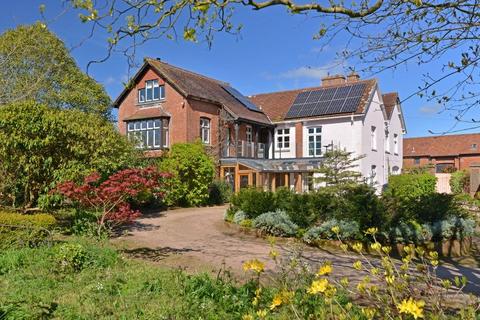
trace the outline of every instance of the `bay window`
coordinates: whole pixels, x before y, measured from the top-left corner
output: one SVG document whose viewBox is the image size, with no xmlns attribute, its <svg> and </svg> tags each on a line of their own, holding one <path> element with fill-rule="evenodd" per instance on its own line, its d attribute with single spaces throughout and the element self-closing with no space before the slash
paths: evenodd
<svg viewBox="0 0 480 320">
<path fill-rule="evenodd" d="M 312 157 L 321 156 L 322 151 L 321 148 L 322 148 L 321 141 L 321 135 L 322 131 L 321 127 L 310 127 L 312 128 L 308 128 L 307 134 L 308 140 L 308 155 Z"/>
<path fill-rule="evenodd" d="M 169 135 L 169 118 L 158 118 L 154 119 L 150 119 L 130 121 L 127 124 L 127 137 L 137 143 L 137 148 L 144 149 L 154 149 L 167 148 L 169 145 L 168 137 Z"/>
</svg>

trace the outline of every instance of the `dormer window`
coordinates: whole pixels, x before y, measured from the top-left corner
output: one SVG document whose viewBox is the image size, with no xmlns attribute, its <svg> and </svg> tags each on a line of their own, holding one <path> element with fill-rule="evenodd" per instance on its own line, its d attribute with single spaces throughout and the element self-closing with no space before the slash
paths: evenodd
<svg viewBox="0 0 480 320">
<path fill-rule="evenodd" d="M 149 80 L 145 82 L 145 87 L 141 89 L 138 90 L 138 102 L 141 103 L 145 103 L 153 101 L 161 100 L 165 98 L 165 90 L 164 85 L 159 85 L 159 84 L 158 80 Z"/>
</svg>

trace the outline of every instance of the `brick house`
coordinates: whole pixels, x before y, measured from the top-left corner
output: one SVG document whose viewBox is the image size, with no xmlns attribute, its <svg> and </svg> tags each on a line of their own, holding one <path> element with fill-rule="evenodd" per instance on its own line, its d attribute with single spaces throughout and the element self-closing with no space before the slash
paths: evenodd
<svg viewBox="0 0 480 320">
<path fill-rule="evenodd" d="M 471 134 L 450 135 L 426 137 L 408 138 L 404 139 L 404 157 L 403 162 L 405 168 L 410 168 L 430 165 L 434 168 L 436 173 L 444 172 L 448 168 L 454 168 L 458 170 L 468 169 L 475 164 L 480 164 L 480 133 Z"/>
<path fill-rule="evenodd" d="M 114 103 L 118 110 L 119 129 L 121 133 L 137 139 L 139 148 L 144 148 L 147 156 L 158 156 L 176 142 L 190 142 L 200 139 L 210 150 L 217 160 L 219 177 L 230 183 L 235 191 L 247 186 L 255 186 L 273 190 L 283 185 L 300 192 L 315 188 L 311 179 L 322 160 L 322 155 L 327 148 L 340 147 L 365 157 L 359 163 L 359 171 L 381 190 L 389 174 L 400 173 L 402 165 L 402 137 L 406 129 L 398 97 L 395 93 L 391 98 L 381 94 L 376 79 L 362 80 L 356 75 L 326 77 L 318 87 L 257 95 L 247 98 L 227 83 L 176 67 L 156 59 L 147 58 L 141 68 L 132 79 L 132 85 L 121 93 Z"/>
</svg>

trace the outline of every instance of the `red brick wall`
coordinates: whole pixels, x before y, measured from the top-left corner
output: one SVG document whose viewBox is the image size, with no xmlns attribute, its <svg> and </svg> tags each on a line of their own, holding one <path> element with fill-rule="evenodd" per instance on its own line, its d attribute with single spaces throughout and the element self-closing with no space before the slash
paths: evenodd
<svg viewBox="0 0 480 320">
<path fill-rule="evenodd" d="M 295 131 L 296 151 L 296 157 L 299 158 L 303 157 L 303 124 L 300 122 L 296 123 L 295 124 Z"/>
<path fill-rule="evenodd" d="M 169 137 L 170 145 L 182 142 L 190 142 L 194 141 L 200 137 L 200 117 L 205 116 L 211 120 L 211 140 L 213 146 L 217 147 L 218 137 L 218 122 L 219 107 L 212 104 L 192 100 L 188 101 L 170 85 L 160 78 L 158 74 L 153 70 L 149 69 L 140 77 L 135 86 L 128 94 L 119 106 L 118 117 L 118 122 L 119 130 L 122 134 L 126 134 L 126 125 L 123 119 L 127 118 L 139 110 L 137 93 L 139 89 L 144 87 L 147 80 L 159 79 L 159 85 L 165 84 L 165 100 L 157 103 L 162 106 L 164 111 L 170 114 L 170 120 Z M 161 154 L 161 151 L 147 151 L 146 156 L 157 156 Z M 150 108 L 155 108 L 154 103 Z"/>
<path fill-rule="evenodd" d="M 470 166 L 475 163 L 478 164 L 480 163 L 480 154 L 476 154 L 478 155 L 462 155 L 459 160 L 460 164 L 460 169 L 469 169 Z"/>
<path fill-rule="evenodd" d="M 462 155 L 459 157 L 432 157 L 430 161 L 428 157 L 420 157 L 420 164 L 415 166 L 414 162 L 414 158 L 410 157 L 403 159 L 403 164 L 404 168 L 409 168 L 423 166 L 430 164 L 433 165 L 444 163 L 454 163 L 456 168 L 460 170 L 466 169 L 468 170 L 471 165 L 475 163 L 480 163 L 480 154 L 476 155 Z"/>
</svg>

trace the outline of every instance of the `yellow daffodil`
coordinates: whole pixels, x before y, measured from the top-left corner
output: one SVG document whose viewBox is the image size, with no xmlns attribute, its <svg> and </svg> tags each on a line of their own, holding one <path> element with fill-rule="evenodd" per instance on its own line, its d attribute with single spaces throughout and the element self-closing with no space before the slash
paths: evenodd
<svg viewBox="0 0 480 320">
<path fill-rule="evenodd" d="M 264 271 L 265 266 L 264 263 L 256 259 L 251 260 L 247 261 L 243 264 L 243 266 L 244 271 L 247 271 L 252 270 L 259 274 Z"/>
<path fill-rule="evenodd" d="M 414 299 L 410 297 L 409 299 L 405 299 L 399 304 L 397 304 L 397 307 L 400 313 L 408 314 L 412 315 L 415 319 L 419 318 L 423 318 L 423 307 L 425 306 L 425 302 L 421 300 L 417 301 L 413 300 Z"/>
<path fill-rule="evenodd" d="M 357 270 L 361 270 L 362 268 L 362 262 L 360 261 L 356 261 L 353 263 L 353 267 Z"/>
<path fill-rule="evenodd" d="M 375 235 L 378 231 L 379 230 L 375 227 L 370 227 L 372 228 L 368 228 L 365 232 L 365 234 Z"/>
<path fill-rule="evenodd" d="M 345 287 L 347 287 L 349 284 L 349 279 L 347 277 L 343 277 L 340 281 L 340 284 Z"/>
<path fill-rule="evenodd" d="M 331 228 L 331 231 L 335 233 L 335 234 L 339 234 L 340 232 L 340 228 L 339 226 L 335 226 Z"/>
<path fill-rule="evenodd" d="M 242 316 L 242 320 L 254 320 L 254 317 L 253 316 L 249 314 L 246 314 Z"/>
<path fill-rule="evenodd" d="M 370 271 L 372 275 L 378 275 L 380 271 L 379 268 L 373 267 Z"/>
<path fill-rule="evenodd" d="M 332 271 L 333 270 L 330 262 L 327 262 L 322 265 L 317 273 L 317 276 L 322 276 L 330 274 Z"/>
<path fill-rule="evenodd" d="M 311 285 L 307 292 L 311 294 L 324 293 L 327 289 L 329 285 L 329 283 L 328 279 L 321 279 L 317 280 L 314 280 Z"/>
<path fill-rule="evenodd" d="M 347 244 L 343 244 L 343 242 L 340 246 L 341 249 L 346 252 L 348 249 L 348 245 Z"/>
</svg>

